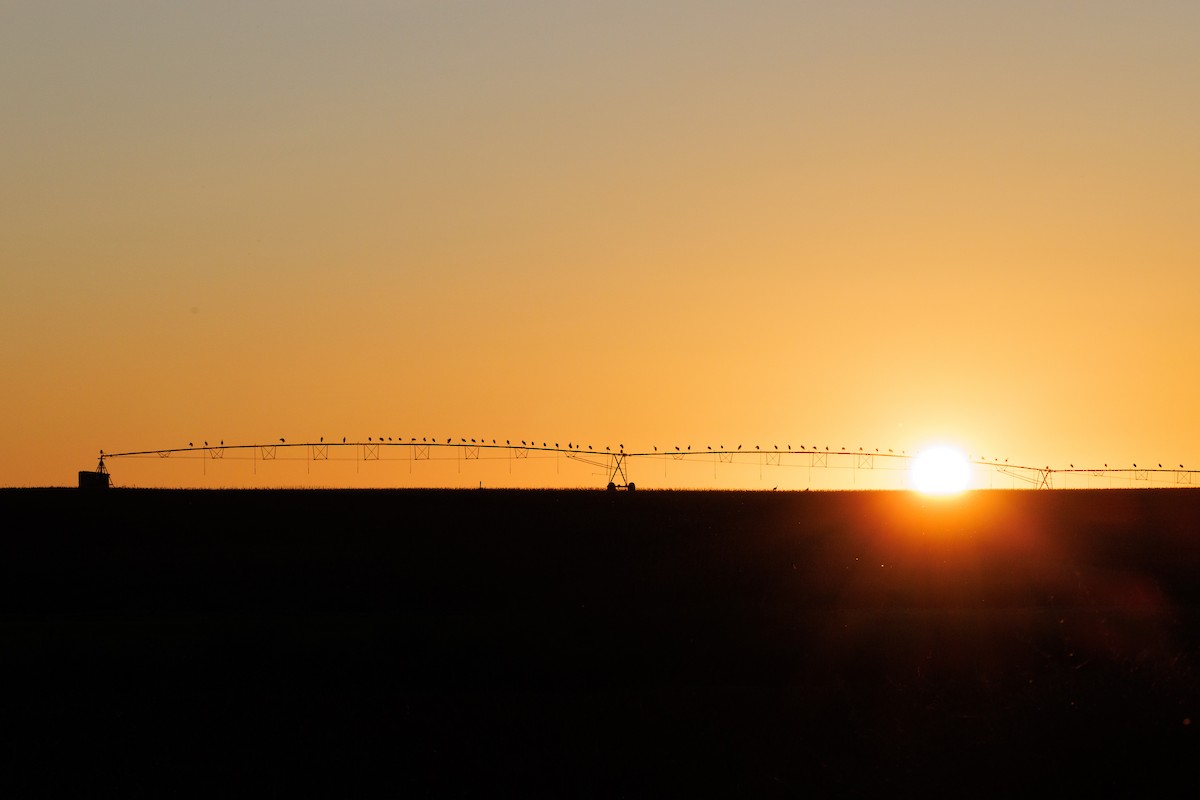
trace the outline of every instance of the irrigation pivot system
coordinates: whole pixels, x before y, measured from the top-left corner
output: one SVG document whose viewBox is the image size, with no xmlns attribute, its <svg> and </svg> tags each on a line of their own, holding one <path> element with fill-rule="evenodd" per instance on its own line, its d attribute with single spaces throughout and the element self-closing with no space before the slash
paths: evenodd
<svg viewBox="0 0 1200 800">
<path fill-rule="evenodd" d="M 779 445 L 693 448 L 689 445 L 631 451 L 623 445 L 601 448 L 573 443 L 543 442 L 466 438 L 453 439 L 368 437 L 365 441 L 326 442 L 323 437 L 315 441 L 290 442 L 282 438 L 269 444 L 190 443 L 185 447 L 111 453 L 100 450 L 97 470 L 79 472 L 80 488 L 105 488 L 113 484 L 106 463 L 116 459 L 201 459 L 206 467 L 210 461 L 235 460 L 253 461 L 257 473 L 258 464 L 282 460 L 375 462 L 379 461 L 409 461 L 410 467 L 416 462 L 440 460 L 478 461 L 503 459 L 516 460 L 543 457 L 565 458 L 597 468 L 611 490 L 636 490 L 629 476 L 631 463 L 668 462 L 709 462 L 715 470 L 722 464 L 827 469 L 908 471 L 914 456 L 901 451 Z M 973 469 L 1008 479 L 1011 485 L 1043 489 L 1055 488 L 1055 478 L 1082 477 L 1100 479 L 1109 486 L 1191 486 L 1197 470 L 1160 464 L 1125 467 L 1058 468 L 1011 464 L 1005 459 L 972 456 L 967 460 Z"/>
</svg>

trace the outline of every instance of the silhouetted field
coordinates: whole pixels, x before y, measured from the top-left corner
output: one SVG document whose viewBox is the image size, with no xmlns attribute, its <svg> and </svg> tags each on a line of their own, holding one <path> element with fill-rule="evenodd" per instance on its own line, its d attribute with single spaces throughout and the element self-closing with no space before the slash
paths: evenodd
<svg viewBox="0 0 1200 800">
<path fill-rule="evenodd" d="M 0 711 L 9 740 L 0 763 L 10 794 L 295 794 L 636 796 L 659 795 L 1010 795 L 1019 791 L 1153 793 L 1193 784 L 1200 753 L 1200 491 L 1176 490 L 978 492 L 946 501 L 901 493 L 753 493 L 553 491 L 309 491 L 3 490 L 0 564 Z"/>
</svg>

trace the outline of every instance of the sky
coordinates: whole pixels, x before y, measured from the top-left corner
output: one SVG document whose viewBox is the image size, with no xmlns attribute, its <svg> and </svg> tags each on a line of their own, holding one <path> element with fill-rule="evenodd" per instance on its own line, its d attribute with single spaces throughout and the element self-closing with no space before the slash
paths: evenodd
<svg viewBox="0 0 1200 800">
<path fill-rule="evenodd" d="M 956 442 L 968 454 L 1047 466 L 1200 462 L 1200 346 L 1195 325 L 1200 269 L 1200 4 L 1159 0 L 1075 2 L 561 2 L 28 2 L 0 3 L 0 370 L 1 486 L 69 486 L 105 452 L 164 450 L 206 440 L 243 444 L 413 436 L 577 441 L 632 450 L 784 443 L 914 452 L 932 441 Z M 469 465 L 360 464 L 357 458 L 324 465 L 151 458 L 109 461 L 118 486 L 596 484 L 597 472 L 562 463 Z M 812 479 L 745 468 L 682 473 L 655 462 L 636 476 L 640 486 L 791 487 Z"/>
</svg>

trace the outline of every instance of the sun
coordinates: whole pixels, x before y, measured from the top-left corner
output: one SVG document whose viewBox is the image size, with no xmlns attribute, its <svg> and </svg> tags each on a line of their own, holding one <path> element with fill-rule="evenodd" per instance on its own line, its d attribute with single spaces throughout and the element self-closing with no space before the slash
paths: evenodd
<svg viewBox="0 0 1200 800">
<path fill-rule="evenodd" d="M 960 450 L 948 445 L 936 445 L 925 449 L 916 456 L 911 466 L 911 478 L 913 486 L 917 491 L 927 494 L 947 495 L 962 492 L 967 488 L 970 478 L 970 466 L 967 458 Z"/>
</svg>

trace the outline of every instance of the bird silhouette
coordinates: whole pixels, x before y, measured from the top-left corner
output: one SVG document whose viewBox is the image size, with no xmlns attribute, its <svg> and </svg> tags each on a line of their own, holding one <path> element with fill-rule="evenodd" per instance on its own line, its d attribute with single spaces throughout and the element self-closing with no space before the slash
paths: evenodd
<svg viewBox="0 0 1200 800">
<path fill-rule="evenodd" d="M 742 449 L 742 445 L 739 444 L 737 448 L 739 451 Z"/>
<path fill-rule="evenodd" d="M 657 448 L 658 447 L 654 446 L 653 447 L 654 452 L 657 452 Z"/>
<path fill-rule="evenodd" d="M 678 451 L 680 450 L 679 446 L 675 446 L 676 451 Z"/>
<path fill-rule="evenodd" d="M 321 437 L 319 437 L 319 443 L 323 443 L 323 436 Z"/>
<path fill-rule="evenodd" d="M 280 443 L 285 443 L 285 439 L 281 437 L 280 439 Z"/>
<path fill-rule="evenodd" d="M 194 446 L 192 442 L 189 442 L 188 445 L 189 447 L 193 447 Z"/>
<path fill-rule="evenodd" d="M 759 450 L 760 448 L 757 444 L 755 447 L 756 450 Z"/>
<path fill-rule="evenodd" d="M 712 449 L 712 447 L 711 446 L 707 446 L 707 448 L 710 452 Z"/>
<path fill-rule="evenodd" d="M 223 446 L 223 440 L 220 441 L 220 446 Z"/>
<path fill-rule="evenodd" d="M 689 444 L 687 447 L 688 452 L 689 451 L 691 450 L 691 446 Z"/>
<path fill-rule="evenodd" d="M 342 442 L 345 443 L 346 441 L 346 437 L 343 437 Z"/>
<path fill-rule="evenodd" d="M 1161 469 L 1162 465 L 1160 462 L 1158 465 L 1159 469 L 1160 467 Z"/>
</svg>

